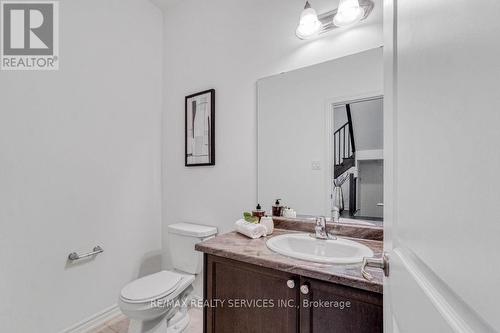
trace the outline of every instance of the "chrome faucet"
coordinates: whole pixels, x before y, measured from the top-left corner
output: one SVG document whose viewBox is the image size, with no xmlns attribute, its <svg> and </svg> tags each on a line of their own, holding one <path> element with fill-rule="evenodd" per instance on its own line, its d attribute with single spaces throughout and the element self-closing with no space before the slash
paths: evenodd
<svg viewBox="0 0 500 333">
<path fill-rule="evenodd" d="M 326 219 L 324 216 L 320 216 L 316 218 L 315 233 L 313 236 L 314 238 L 324 240 L 330 239 L 331 240 L 335 240 L 336 238 L 335 236 L 327 232 L 326 227 Z"/>
</svg>

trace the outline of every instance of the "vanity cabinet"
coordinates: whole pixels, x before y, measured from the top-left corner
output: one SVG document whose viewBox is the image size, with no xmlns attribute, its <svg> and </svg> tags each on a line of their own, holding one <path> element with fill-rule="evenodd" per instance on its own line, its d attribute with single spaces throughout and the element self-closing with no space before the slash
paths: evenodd
<svg viewBox="0 0 500 333">
<path fill-rule="evenodd" d="M 374 333 L 383 331 L 382 306 L 382 294 L 375 293 L 313 279 L 273 269 L 262 267 L 212 255 L 204 254 L 204 298 L 205 302 L 204 313 L 204 333 L 262 333 L 325 332 Z"/>
<path fill-rule="evenodd" d="M 299 298 L 298 287 L 289 288 L 290 281 L 298 285 L 298 281 L 294 281 L 297 277 L 283 272 L 247 264 L 237 261 L 204 254 L 204 299 L 208 306 L 204 306 L 204 332 L 215 333 L 241 333 L 250 332 L 289 333 L 298 332 L 299 315 L 295 304 L 288 304 L 292 306 L 279 306 L 278 302 L 284 300 L 294 302 Z"/>
<path fill-rule="evenodd" d="M 304 289 L 305 294 L 300 292 L 301 303 L 299 323 L 300 321 L 300 332 L 304 333 L 321 332 L 331 332 L 370 333 L 383 332 L 383 316 L 382 295 L 377 293 L 370 292 L 332 283 L 301 277 L 300 288 Z"/>
</svg>

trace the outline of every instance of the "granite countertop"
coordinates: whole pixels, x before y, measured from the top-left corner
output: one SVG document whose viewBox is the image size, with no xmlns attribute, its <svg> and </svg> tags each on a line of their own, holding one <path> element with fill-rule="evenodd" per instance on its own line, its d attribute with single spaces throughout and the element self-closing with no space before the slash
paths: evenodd
<svg viewBox="0 0 500 333">
<path fill-rule="evenodd" d="M 247 263 L 274 269 L 303 276 L 379 293 L 383 293 L 383 270 L 367 268 L 374 278 L 372 281 L 365 280 L 361 274 L 361 264 L 323 264 L 290 258 L 274 252 L 267 248 L 266 244 L 266 240 L 272 237 L 288 233 L 298 232 L 297 231 L 281 229 L 275 229 L 272 235 L 256 239 L 251 239 L 234 231 L 220 235 L 216 237 L 197 244 L 195 248 L 198 251 L 213 255 L 240 261 Z M 383 242 L 379 241 L 353 238 L 352 239 L 367 246 L 374 252 L 374 256 L 378 258 L 382 257 L 383 246 Z"/>
<path fill-rule="evenodd" d="M 383 241 L 383 226 L 380 222 L 376 222 L 341 218 L 338 223 L 327 222 L 327 227 L 328 231 L 340 236 L 345 237 L 367 239 L 381 241 Z M 305 232 L 314 232 L 315 218 L 295 218 L 273 217 L 275 228 L 293 230 Z"/>
</svg>

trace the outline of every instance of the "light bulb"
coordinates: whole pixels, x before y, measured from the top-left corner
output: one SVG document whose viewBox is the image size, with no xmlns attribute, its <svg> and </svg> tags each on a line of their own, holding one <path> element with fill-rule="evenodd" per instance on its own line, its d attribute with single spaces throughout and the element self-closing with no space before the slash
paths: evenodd
<svg viewBox="0 0 500 333">
<path fill-rule="evenodd" d="M 340 0 L 340 3 L 337 12 L 333 20 L 334 25 L 339 27 L 343 27 L 348 26 L 360 21 L 363 17 L 365 13 L 364 9 L 359 5 L 359 0 Z"/>
<path fill-rule="evenodd" d="M 308 39 L 317 35 L 321 28 L 321 23 L 318 18 L 316 11 L 310 6 L 309 2 L 306 2 L 304 9 L 301 14 L 299 24 L 296 30 L 296 36 L 301 39 Z"/>
</svg>

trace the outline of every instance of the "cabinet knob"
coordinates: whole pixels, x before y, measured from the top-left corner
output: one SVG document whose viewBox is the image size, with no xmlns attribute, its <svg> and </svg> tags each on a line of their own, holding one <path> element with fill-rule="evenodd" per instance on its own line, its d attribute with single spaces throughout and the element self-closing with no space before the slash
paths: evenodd
<svg viewBox="0 0 500 333">
<path fill-rule="evenodd" d="M 292 279 L 291 279 L 287 281 L 287 284 L 288 288 L 293 289 L 295 286 L 295 281 Z"/>
<path fill-rule="evenodd" d="M 305 295 L 307 295 L 309 293 L 309 289 L 308 285 L 304 284 L 302 286 L 301 284 L 300 291 L 301 293 Z"/>
</svg>

